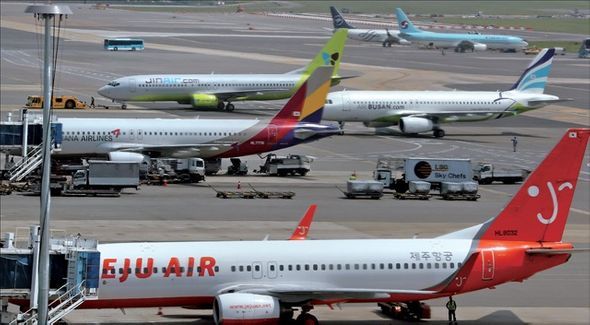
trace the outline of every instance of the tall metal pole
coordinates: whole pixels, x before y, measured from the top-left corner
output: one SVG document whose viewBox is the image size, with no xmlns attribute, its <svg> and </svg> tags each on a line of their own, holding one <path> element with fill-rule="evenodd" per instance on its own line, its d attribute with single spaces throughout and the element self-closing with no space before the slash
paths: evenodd
<svg viewBox="0 0 590 325">
<path fill-rule="evenodd" d="M 41 192 L 41 201 L 40 218 L 41 232 L 39 266 L 38 270 L 39 278 L 38 313 L 38 324 L 47 324 L 48 318 L 49 280 L 49 269 L 50 219 L 50 192 L 49 187 L 50 183 L 51 159 L 51 141 L 50 112 L 52 100 L 51 95 L 51 55 L 50 42 L 52 38 L 50 26 L 53 15 L 43 14 L 43 19 L 45 24 L 44 33 L 44 53 L 43 86 L 44 99 L 43 112 L 43 168 Z"/>
<path fill-rule="evenodd" d="M 50 267 L 49 262 L 50 234 L 50 198 L 51 144 L 50 110 L 52 102 L 52 91 L 51 64 L 52 52 L 50 46 L 52 37 L 51 32 L 51 22 L 56 15 L 71 14 L 71 10 L 67 6 L 49 5 L 44 5 L 38 6 L 34 5 L 26 8 L 25 12 L 40 15 L 43 20 L 45 25 L 44 32 L 44 57 L 43 80 L 44 105 L 43 110 L 43 171 L 41 191 L 40 228 L 40 242 L 38 272 L 38 300 L 37 304 L 38 312 L 38 324 L 47 324 L 48 320 L 49 286 L 49 271 Z"/>
</svg>

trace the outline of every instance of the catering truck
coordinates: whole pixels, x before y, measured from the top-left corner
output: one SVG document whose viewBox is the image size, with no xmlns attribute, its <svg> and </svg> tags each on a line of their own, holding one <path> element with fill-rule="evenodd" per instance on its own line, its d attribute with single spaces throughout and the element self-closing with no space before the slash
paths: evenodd
<svg viewBox="0 0 590 325">
<path fill-rule="evenodd" d="M 448 198 L 458 199 L 463 197 L 468 198 L 473 198 L 477 193 L 477 189 L 473 193 L 473 171 L 470 159 L 415 158 L 392 158 L 387 157 L 379 159 L 376 169 L 373 174 L 375 180 L 381 181 L 383 185 L 395 190 L 395 196 L 400 199 L 428 199 L 431 189 L 442 191 L 442 184 L 455 183 L 462 189 L 458 191 L 452 191 L 452 195 L 447 195 Z M 445 193 L 450 193 L 445 186 Z M 462 186 L 466 183 L 470 184 L 466 186 Z M 455 185 L 452 189 L 457 188 Z M 465 187 L 466 191 L 462 190 Z"/>
</svg>

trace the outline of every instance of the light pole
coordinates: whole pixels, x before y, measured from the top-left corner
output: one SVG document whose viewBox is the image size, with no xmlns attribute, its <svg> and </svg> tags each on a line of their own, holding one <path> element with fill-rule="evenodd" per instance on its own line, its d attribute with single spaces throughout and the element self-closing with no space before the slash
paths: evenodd
<svg viewBox="0 0 590 325">
<path fill-rule="evenodd" d="M 68 6 L 60 5 L 33 5 L 26 8 L 25 13 L 32 13 L 39 19 L 44 20 L 44 51 L 43 84 L 44 101 L 43 110 L 43 171 L 41 192 L 40 227 L 40 243 L 38 269 L 38 298 L 37 302 L 38 318 L 38 324 L 47 324 L 48 320 L 49 276 L 50 220 L 50 177 L 51 141 L 50 110 L 52 102 L 51 53 L 50 47 L 52 35 L 51 34 L 51 22 L 57 15 L 60 20 L 63 15 L 68 15 L 73 13 Z"/>
</svg>

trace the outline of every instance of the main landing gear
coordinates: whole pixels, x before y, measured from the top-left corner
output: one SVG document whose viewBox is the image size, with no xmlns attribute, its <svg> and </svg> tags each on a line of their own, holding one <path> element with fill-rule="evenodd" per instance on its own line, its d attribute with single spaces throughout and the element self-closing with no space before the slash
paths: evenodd
<svg viewBox="0 0 590 325">
<path fill-rule="evenodd" d="M 310 306 L 306 305 L 301 307 L 301 314 L 297 317 L 296 322 L 297 325 L 319 325 L 319 321 L 314 315 L 310 314 L 309 315 L 309 311 L 313 309 L 313 306 L 309 305 Z"/>
<path fill-rule="evenodd" d="M 391 47 L 392 45 L 393 44 L 389 41 L 384 41 L 382 44 L 383 47 Z"/>
<path fill-rule="evenodd" d="M 433 136 L 437 138 L 441 138 L 445 136 L 445 131 L 441 129 L 434 129 L 433 132 Z"/>
<path fill-rule="evenodd" d="M 220 111 L 225 109 L 226 111 L 230 112 L 234 111 L 235 107 L 231 102 L 227 102 L 227 104 L 224 104 L 224 102 L 219 102 L 217 106 L 217 109 L 220 110 Z"/>
</svg>

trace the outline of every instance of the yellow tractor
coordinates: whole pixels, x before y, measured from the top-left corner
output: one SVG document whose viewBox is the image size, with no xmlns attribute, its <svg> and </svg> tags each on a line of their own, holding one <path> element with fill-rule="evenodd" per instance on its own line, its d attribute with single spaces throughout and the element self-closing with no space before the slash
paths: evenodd
<svg viewBox="0 0 590 325">
<path fill-rule="evenodd" d="M 53 109 L 83 109 L 87 108 L 87 103 L 80 101 L 76 96 L 54 96 L 52 106 Z M 44 96 L 28 96 L 26 102 L 25 107 L 30 108 L 43 108 L 44 103 Z"/>
</svg>

